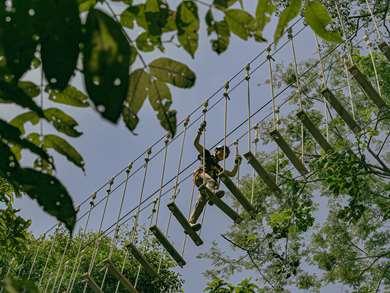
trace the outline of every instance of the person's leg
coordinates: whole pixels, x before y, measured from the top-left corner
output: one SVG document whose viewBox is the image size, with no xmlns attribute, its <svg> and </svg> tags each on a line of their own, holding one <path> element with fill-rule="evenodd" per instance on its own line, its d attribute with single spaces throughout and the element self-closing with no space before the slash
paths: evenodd
<svg viewBox="0 0 390 293">
<path fill-rule="evenodd" d="M 195 205 L 195 207 L 190 217 L 189 222 L 191 225 L 195 225 L 197 222 L 205 207 L 207 203 L 207 200 L 201 193 Z"/>
</svg>

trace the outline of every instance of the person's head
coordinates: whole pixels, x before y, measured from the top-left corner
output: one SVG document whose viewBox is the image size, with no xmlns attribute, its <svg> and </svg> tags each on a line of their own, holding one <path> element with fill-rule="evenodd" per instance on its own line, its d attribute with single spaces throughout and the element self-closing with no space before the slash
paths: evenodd
<svg viewBox="0 0 390 293">
<path fill-rule="evenodd" d="M 228 157 L 230 153 L 230 151 L 228 147 L 226 146 L 217 146 L 215 150 L 215 157 L 218 161 L 222 161 L 223 159 Z"/>
</svg>

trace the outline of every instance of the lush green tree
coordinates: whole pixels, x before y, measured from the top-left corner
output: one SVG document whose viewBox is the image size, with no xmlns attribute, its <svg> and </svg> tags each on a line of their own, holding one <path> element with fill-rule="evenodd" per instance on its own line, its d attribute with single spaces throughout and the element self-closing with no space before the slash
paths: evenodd
<svg viewBox="0 0 390 293">
<path fill-rule="evenodd" d="M 30 275 L 29 281 L 43 289 L 47 287 L 52 289 L 56 280 L 55 290 L 64 291 L 68 288 L 70 281 L 76 279 L 72 292 L 83 292 L 84 285 L 83 276 L 88 270 L 90 262 L 94 254 L 98 233 L 81 234 L 72 238 L 66 233 L 59 231 L 47 239 L 33 239 L 29 241 L 28 250 L 24 248 L 21 254 L 15 254 L 11 251 L 1 252 L 1 261 L 5 268 L 12 268 L 1 272 L 0 278 L 4 279 L 5 288 L 8 282 L 22 287 L 26 278 Z M 142 269 L 139 271 L 140 265 L 128 252 L 124 246 L 130 236 L 125 233 L 121 232 L 117 243 L 112 251 L 111 260 L 119 271 L 126 257 L 123 273 L 133 284 L 139 272 L 137 287 L 141 292 L 160 292 L 179 291 L 183 285 L 179 274 L 171 271 L 175 264 L 168 256 L 160 252 L 157 244 L 151 240 L 140 242 L 138 246 L 152 265 L 158 268 L 161 261 L 158 279 L 154 279 Z M 99 246 L 92 275 L 97 284 L 101 284 L 105 271 L 104 261 L 108 258 L 112 244 L 112 239 L 106 236 L 100 237 Z M 105 292 L 115 292 L 118 280 L 111 275 L 107 274 L 104 288 Z M 128 292 L 121 284 L 119 292 Z M 76 264 L 77 255 L 81 246 L 81 253 Z M 10 282 L 18 278 L 23 282 Z M 62 266 L 59 268 L 63 257 Z"/>
<path fill-rule="evenodd" d="M 258 291 L 258 286 L 254 284 L 248 279 L 246 279 L 242 281 L 236 285 L 228 283 L 217 277 L 216 277 L 210 281 L 204 291 L 204 292 L 211 293 L 254 293 Z"/>
<path fill-rule="evenodd" d="M 223 236 L 224 246 L 214 245 L 211 251 L 200 256 L 212 259 L 213 265 L 206 273 L 209 277 L 226 279 L 238 272 L 249 270 L 257 279 L 260 292 L 286 292 L 292 288 L 316 291 L 329 285 L 343 284 L 354 292 L 379 292 L 390 286 L 390 252 L 389 213 L 390 203 L 389 132 L 390 122 L 389 109 L 385 107 L 379 111 L 353 82 L 352 89 L 355 117 L 362 129 L 359 136 L 353 137 L 341 118 L 330 114 L 329 129 L 329 139 L 334 150 L 326 153 L 321 151 L 311 135 L 305 130 L 304 134 L 305 148 L 305 160 L 311 171 L 304 179 L 295 175 L 283 154 L 279 151 L 278 180 L 282 193 L 276 194 L 258 177 L 247 176 L 241 183 L 242 192 L 249 198 L 253 198 L 258 214 L 254 221 L 248 215 L 241 224 L 232 226 Z M 316 79 L 302 87 L 305 111 L 322 133 L 327 133 L 323 114 L 318 111 L 320 80 Z M 300 123 L 294 112 L 280 120 L 280 131 L 290 145 L 296 146 L 295 151 L 300 156 L 301 130 Z M 351 102 L 343 89 L 346 83 L 343 66 L 334 66 L 329 75 L 328 85 L 346 106 Z M 383 55 L 376 53 L 372 56 L 376 62 L 383 99 L 390 106 L 389 84 L 390 65 Z M 357 55 L 352 56 L 361 71 L 375 82 L 375 78 L 370 55 Z M 257 153 L 258 158 L 270 173 L 276 174 L 277 153 Z M 292 65 L 286 68 L 280 67 L 275 82 L 287 84 L 296 79 Z M 270 143 L 270 122 L 265 122 L 262 126 L 264 144 Z M 226 253 L 226 244 L 242 254 L 236 257 Z M 311 65 L 309 61 L 299 66 L 301 70 Z M 298 96 L 294 93 L 291 100 L 296 104 Z"/>
<path fill-rule="evenodd" d="M 85 163 L 81 155 L 63 136 L 79 137 L 82 133 L 76 129 L 78 123 L 61 105 L 86 108 L 93 107 L 107 120 L 117 123 L 121 117 L 128 128 L 134 132 L 139 120 L 138 113 L 147 97 L 163 128 L 174 135 L 176 131 L 176 111 L 171 109 L 172 99 L 170 87 L 189 88 L 195 84 L 196 74 L 183 63 L 164 56 L 150 61 L 144 55 L 150 52 L 159 51 L 164 54 L 170 46 L 179 46 L 195 59 L 198 46 L 201 20 L 204 19 L 212 50 L 219 54 L 226 51 L 233 35 L 245 41 L 252 39 L 258 42 L 264 42 L 263 30 L 275 14 L 279 19 L 273 36 L 276 43 L 291 22 L 301 14 L 305 17 L 306 23 L 322 38 L 331 42 L 340 42 L 341 35 L 336 24 L 328 15 L 327 7 L 335 7 L 332 1 L 304 1 L 300 0 L 284 1 L 259 0 L 253 12 L 244 1 L 232 0 L 195 1 L 185 0 L 173 4 L 160 0 L 133 1 L 129 0 L 67 0 L 57 1 L 16 0 L 0 2 L 0 102 L 19 105 L 27 110 L 8 122 L 0 119 L 1 151 L 0 175 L 13 185 L 16 192 L 25 193 L 38 201 L 45 211 L 56 217 L 72 231 L 75 221 L 75 210 L 67 190 L 54 176 L 55 168 L 52 155 L 47 152 L 55 151 L 83 170 Z M 50 123 L 58 133 L 46 133 L 42 131 L 26 133 L 26 123 L 36 124 Z M 19 162 L 26 149 L 34 154 L 33 169 L 20 167 Z M 351 5 L 359 5 L 359 1 L 338 1 L 342 12 L 348 20 Z M 72 78 L 76 75 L 84 80 L 86 94 L 72 85 Z M 38 84 L 26 78 L 27 73 L 34 73 L 43 79 Z M 374 12 L 386 14 L 385 3 L 380 3 Z M 42 108 L 42 100 L 49 100 L 50 107 Z M 357 12 L 363 12 L 367 9 L 362 7 Z"/>
</svg>

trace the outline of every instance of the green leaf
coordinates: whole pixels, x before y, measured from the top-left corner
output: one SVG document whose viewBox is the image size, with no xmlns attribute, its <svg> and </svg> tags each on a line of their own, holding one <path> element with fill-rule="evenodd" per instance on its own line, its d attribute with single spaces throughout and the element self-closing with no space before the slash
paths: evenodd
<svg viewBox="0 0 390 293">
<path fill-rule="evenodd" d="M 290 21 L 294 19 L 299 13 L 301 9 L 302 4 L 302 0 L 291 0 L 288 5 L 279 16 L 279 20 L 274 35 L 274 40 L 276 44 L 283 34 Z"/>
<path fill-rule="evenodd" d="M 75 70 L 79 54 L 79 44 L 81 40 L 81 22 L 79 14 L 79 10 L 77 0 L 40 0 L 39 9 L 37 15 L 39 22 L 44 25 L 39 25 L 40 36 L 42 65 L 45 76 L 51 87 L 61 90 L 65 89 Z M 55 15 L 52 14 L 55 10 Z"/>
<path fill-rule="evenodd" d="M 153 61 L 149 65 L 151 75 L 152 75 L 161 81 L 169 83 L 177 87 L 184 88 L 188 88 L 192 87 L 195 83 L 196 77 L 195 73 L 186 65 L 177 61 L 168 58 L 162 57 L 164 58 L 159 58 Z"/>
<path fill-rule="evenodd" d="M 13 171 L 14 173 L 15 168 L 19 168 L 19 164 L 14 154 L 9 147 L 9 146 L 0 140 L 0 177 L 4 178 L 9 179 L 12 174 Z M 12 183 L 14 182 L 9 182 Z"/>
<path fill-rule="evenodd" d="M 29 150 L 33 153 L 48 161 L 49 157 L 47 153 L 42 149 L 35 144 L 30 142 L 29 140 L 22 138 L 21 137 L 22 134 L 20 130 L 16 127 L 0 119 L 0 135 L 1 139 L 5 140 L 10 143 L 18 145 L 23 148 Z"/>
<path fill-rule="evenodd" d="M 161 44 L 161 41 L 159 37 L 150 35 L 148 32 L 142 32 L 136 39 L 136 44 L 138 49 L 145 52 L 150 52 L 154 50 L 155 48 Z"/>
<path fill-rule="evenodd" d="M 69 115 L 64 112 L 60 109 L 56 108 L 49 108 L 45 110 L 44 111 L 45 115 L 48 121 L 50 121 L 57 130 L 69 136 L 74 137 L 78 137 L 83 134 L 74 128 L 78 126 L 78 122 L 73 118 Z"/>
<path fill-rule="evenodd" d="M 97 4 L 97 0 L 78 0 L 79 10 L 81 12 L 85 12 L 92 8 Z"/>
<path fill-rule="evenodd" d="M 273 0 L 258 0 L 258 2 L 256 10 L 256 32 L 261 36 L 262 36 L 264 28 L 270 21 L 273 13 L 275 12 L 276 8 L 272 1 Z"/>
<path fill-rule="evenodd" d="M 34 125 L 38 124 L 40 119 L 38 115 L 35 113 L 31 111 L 29 111 L 18 115 L 12 119 L 9 123 L 14 126 L 18 128 L 22 135 L 23 133 L 24 135 L 25 131 L 24 125 L 28 122 L 29 122 Z"/>
<path fill-rule="evenodd" d="M 315 33 L 323 39 L 330 42 L 335 42 L 339 43 L 343 40 L 339 31 L 331 31 L 326 28 L 332 23 L 332 19 L 329 14 L 326 7 L 318 0 L 314 0 L 309 2 L 304 9 L 304 15 L 306 23 L 312 28 Z"/>
<path fill-rule="evenodd" d="M 4 288 L 4 292 L 7 293 L 27 292 L 34 293 L 38 293 L 40 292 L 38 288 L 36 286 L 34 282 L 35 281 L 24 279 L 19 279 L 12 277 L 8 277 L 2 281 L 3 283 L 1 287 Z"/>
<path fill-rule="evenodd" d="M 27 108 L 38 114 L 40 117 L 44 117 L 44 115 L 42 109 L 34 102 L 32 98 L 27 95 L 22 89 L 15 85 L 7 82 L 0 79 L 0 98 L 9 101 L 11 101 L 25 108 Z"/>
<path fill-rule="evenodd" d="M 227 50 L 228 47 L 230 42 L 230 32 L 228 23 L 226 21 L 222 20 L 222 21 L 215 22 L 214 27 L 217 38 L 212 40 L 211 39 L 212 48 L 216 53 L 220 54 Z"/>
<path fill-rule="evenodd" d="M 72 106 L 77 107 L 82 107 L 84 108 L 89 106 L 88 98 L 89 97 L 76 88 L 72 86 L 68 86 L 67 88 L 62 91 L 60 91 L 53 89 L 49 89 L 49 99 L 54 102 Z"/>
<path fill-rule="evenodd" d="M 106 14 L 98 10 L 94 9 L 89 12 L 86 23 L 85 44 L 83 51 L 84 58 L 83 59 L 85 84 L 89 96 L 103 117 L 116 123 L 122 111 L 123 102 L 127 95 L 129 83 L 130 47 L 120 24 Z"/>
<path fill-rule="evenodd" d="M 228 23 L 230 30 L 239 37 L 244 40 L 247 40 L 250 35 L 254 25 L 255 21 L 255 20 L 252 15 L 251 16 L 248 12 L 238 9 L 230 9 L 226 11 L 225 12 L 225 16 L 224 20 Z"/>
<path fill-rule="evenodd" d="M 30 81 L 19 81 L 18 83 L 18 87 L 22 89 L 25 93 L 27 95 L 32 98 L 37 97 L 40 93 L 40 87 L 34 83 Z"/>
<path fill-rule="evenodd" d="M 136 20 L 136 15 L 134 12 L 134 10 L 127 8 L 129 9 L 124 10 L 120 15 L 120 23 L 124 26 L 128 28 L 133 29 L 134 25 L 134 21 Z"/>
<path fill-rule="evenodd" d="M 139 119 L 136 114 L 133 113 L 130 108 L 125 105 L 123 109 L 122 116 L 124 122 L 127 128 L 135 134 L 137 134 L 133 132 L 135 130 L 139 122 Z"/>
<path fill-rule="evenodd" d="M 176 115 L 176 111 L 169 109 L 172 103 L 172 96 L 168 86 L 164 83 L 157 80 L 150 80 L 149 85 L 150 83 L 149 92 L 148 90 L 149 96 L 149 101 L 152 107 L 157 113 L 157 117 L 159 120 L 161 125 L 165 130 L 169 131 L 172 138 L 176 133 L 176 122 L 177 124 Z"/>
<path fill-rule="evenodd" d="M 49 149 L 53 149 L 60 154 L 64 156 L 71 162 L 80 168 L 84 171 L 84 165 L 85 165 L 84 161 L 82 157 L 76 149 L 64 139 L 58 136 L 54 135 L 45 135 L 43 139 L 43 144 L 45 148 Z"/>
<path fill-rule="evenodd" d="M 239 0 L 214 0 L 213 3 L 214 6 L 218 9 L 223 10 L 228 8 L 237 2 Z"/>
<path fill-rule="evenodd" d="M 45 174 L 29 168 L 18 168 L 12 175 L 14 182 L 18 183 L 22 191 L 29 195 L 32 199 L 36 199 L 38 203 L 46 212 L 55 217 L 65 225 L 69 231 L 73 231 L 76 220 L 76 212 L 73 205 L 73 202 L 68 192 L 59 180 L 51 175 Z"/>
<path fill-rule="evenodd" d="M 199 22 L 198 9 L 196 4 L 192 1 L 184 1 L 177 7 L 176 20 L 176 25 L 178 32 L 178 38 L 179 42 L 188 53 L 189 53 L 193 58 L 198 47 L 198 40 Z"/>
<path fill-rule="evenodd" d="M 0 42 L 5 57 L 7 69 L 11 72 L 7 76 L 8 80 L 18 80 L 30 67 L 33 59 L 37 44 L 37 36 L 34 23 L 34 11 L 33 0 L 16 0 L 14 1 L 10 1 L 6 4 L 13 6 L 5 8 L 6 1 L 0 1 Z"/>
<path fill-rule="evenodd" d="M 167 4 L 160 0 L 147 0 L 145 4 L 145 17 L 147 24 L 147 30 L 150 35 L 155 36 L 160 36 L 162 33 L 162 29 L 166 26 L 170 12 Z"/>
</svg>

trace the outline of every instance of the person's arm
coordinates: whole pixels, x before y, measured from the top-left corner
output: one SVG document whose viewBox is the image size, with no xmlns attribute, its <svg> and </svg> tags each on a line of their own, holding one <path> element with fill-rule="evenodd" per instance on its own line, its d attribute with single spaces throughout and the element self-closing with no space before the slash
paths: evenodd
<svg viewBox="0 0 390 293">
<path fill-rule="evenodd" d="M 203 122 L 200 127 L 194 141 L 194 145 L 197 151 L 201 154 L 203 154 L 204 148 L 205 147 L 200 144 L 200 139 L 203 132 L 206 126 L 206 124 L 207 123 Z"/>
<path fill-rule="evenodd" d="M 236 176 L 237 173 L 242 160 L 241 156 L 237 156 L 235 160 L 235 164 L 232 170 L 231 171 L 225 170 L 225 172 L 224 172 L 227 176 L 232 177 Z"/>
</svg>

